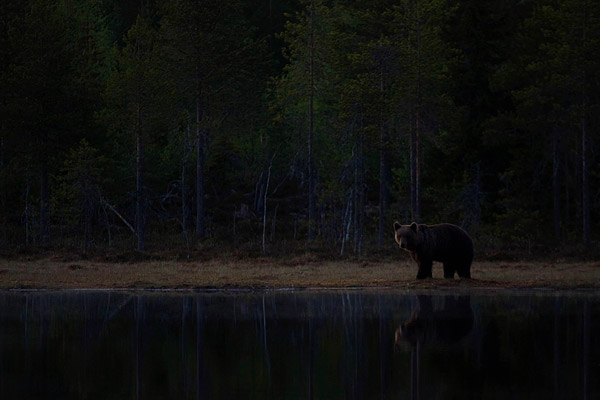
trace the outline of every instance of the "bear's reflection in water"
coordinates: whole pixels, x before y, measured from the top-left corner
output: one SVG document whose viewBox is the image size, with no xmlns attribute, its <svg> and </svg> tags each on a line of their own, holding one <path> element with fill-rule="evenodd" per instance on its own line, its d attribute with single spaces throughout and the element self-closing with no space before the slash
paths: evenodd
<svg viewBox="0 0 600 400">
<path fill-rule="evenodd" d="M 395 333 L 395 349 L 404 345 L 409 345 L 411 354 L 410 361 L 411 381 L 411 399 L 418 399 L 422 397 L 421 389 L 422 349 L 436 346 L 449 347 L 457 343 L 472 331 L 474 323 L 474 316 L 470 301 L 470 296 L 444 296 L 442 308 L 434 309 L 432 296 L 424 295 L 418 295 L 418 307 L 412 311 L 410 318 L 404 323 L 398 327 Z"/>
<path fill-rule="evenodd" d="M 443 300 L 444 303 L 441 309 L 435 310 L 433 304 L 432 297 L 427 295 L 418 295 L 418 306 L 412 313 L 409 319 L 396 330 L 395 335 L 395 345 L 398 346 L 405 342 L 413 346 L 418 344 L 427 346 L 429 344 L 449 345 L 457 342 L 468 334 L 472 330 L 474 322 L 474 317 L 470 302 L 470 296 L 445 296 Z"/>
</svg>

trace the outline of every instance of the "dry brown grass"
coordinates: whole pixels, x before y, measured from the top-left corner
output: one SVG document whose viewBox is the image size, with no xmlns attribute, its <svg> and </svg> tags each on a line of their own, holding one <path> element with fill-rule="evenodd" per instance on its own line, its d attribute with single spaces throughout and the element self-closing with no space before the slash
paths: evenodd
<svg viewBox="0 0 600 400">
<path fill-rule="evenodd" d="M 148 261 L 132 263 L 112 263 L 94 260 L 68 260 L 49 257 L 35 260 L 0 260 L 0 288 L 44 288 L 48 289 L 69 288 L 259 288 L 356 287 L 402 287 L 413 288 L 462 287 L 529 288 L 538 287 L 561 288 L 600 288 L 600 262 L 490 262 L 482 261 L 473 263 L 471 280 L 446 280 L 442 278 L 442 269 L 440 265 L 434 264 L 434 278 L 421 281 L 416 281 L 416 267 L 407 260 L 389 261 L 374 261 L 322 260 L 309 255 L 280 260 L 266 258 L 248 259 L 217 259 L 187 262 L 173 261 Z"/>
</svg>

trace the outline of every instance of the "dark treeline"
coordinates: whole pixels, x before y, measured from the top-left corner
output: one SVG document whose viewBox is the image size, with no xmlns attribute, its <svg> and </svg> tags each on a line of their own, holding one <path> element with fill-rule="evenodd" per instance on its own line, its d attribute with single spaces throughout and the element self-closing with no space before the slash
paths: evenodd
<svg viewBox="0 0 600 400">
<path fill-rule="evenodd" d="M 6 0 L 0 6 L 0 247 L 46 246 L 101 251 L 108 248 L 164 249 L 169 248 L 201 249 L 211 245 L 277 252 L 308 244 L 340 254 L 358 254 L 392 246 L 392 221 L 451 222 L 467 228 L 480 248 L 526 250 L 588 247 L 600 232 L 594 222 L 600 217 L 600 157 L 596 156 L 600 108 L 600 3 L 590 0 L 477 1 L 427 0 L 372 1 L 365 4 L 343 0 L 226 1 Z"/>
</svg>

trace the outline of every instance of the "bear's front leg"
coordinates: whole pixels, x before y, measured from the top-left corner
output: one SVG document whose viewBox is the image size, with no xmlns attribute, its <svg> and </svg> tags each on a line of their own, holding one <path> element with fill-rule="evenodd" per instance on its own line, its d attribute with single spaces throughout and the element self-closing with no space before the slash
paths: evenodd
<svg viewBox="0 0 600 400">
<path fill-rule="evenodd" d="M 418 279 L 432 278 L 432 260 L 427 258 L 421 257 L 419 259 L 419 268 L 417 276 L 417 280 Z"/>
<path fill-rule="evenodd" d="M 456 271 L 456 267 L 453 265 L 447 262 L 446 262 L 444 263 L 443 264 L 444 278 L 449 279 L 453 279 Z"/>
</svg>

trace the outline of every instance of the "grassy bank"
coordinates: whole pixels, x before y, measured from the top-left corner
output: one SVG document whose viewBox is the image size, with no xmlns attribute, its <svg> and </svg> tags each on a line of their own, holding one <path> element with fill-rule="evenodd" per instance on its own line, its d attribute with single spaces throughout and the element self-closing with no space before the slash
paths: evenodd
<svg viewBox="0 0 600 400">
<path fill-rule="evenodd" d="M 406 258 L 399 256 L 397 260 L 328 260 L 311 254 L 283 259 L 261 258 L 247 258 L 239 259 L 228 257 L 189 261 L 145 260 L 118 262 L 95 259 L 71 259 L 63 257 L 49 256 L 32 259 L 20 258 L 0 259 L 0 289 L 27 288 L 54 289 L 65 288 L 266 288 L 347 287 L 471 287 L 524 288 L 546 287 L 551 288 L 600 288 L 600 262 L 593 261 L 577 262 L 524 262 L 502 261 L 474 261 L 472 268 L 473 280 L 443 280 L 441 264 L 434 264 L 433 279 L 416 281 L 416 266 Z"/>
</svg>

